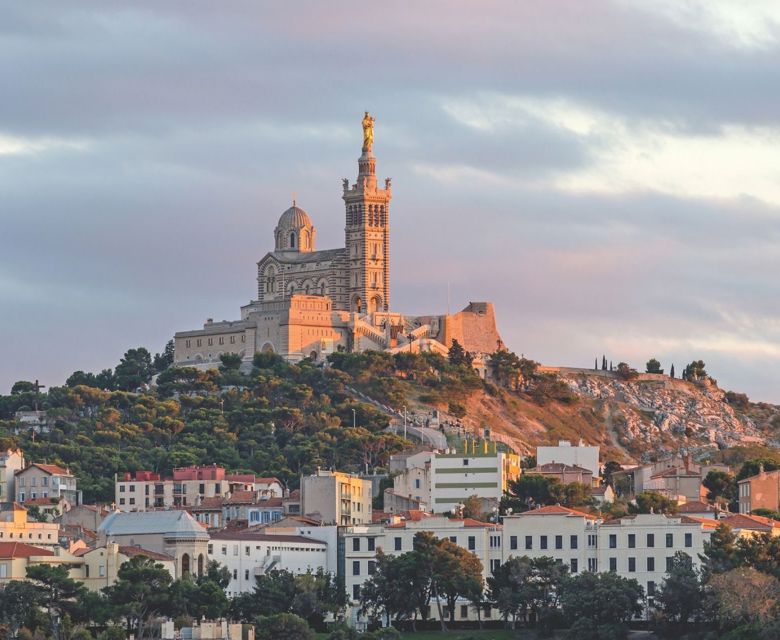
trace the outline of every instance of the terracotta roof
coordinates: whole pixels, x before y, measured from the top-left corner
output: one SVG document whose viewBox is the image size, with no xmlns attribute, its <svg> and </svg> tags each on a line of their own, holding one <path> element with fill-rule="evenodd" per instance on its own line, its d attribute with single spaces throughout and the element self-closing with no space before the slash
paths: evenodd
<svg viewBox="0 0 780 640">
<path fill-rule="evenodd" d="M 596 516 L 585 512 L 557 505 L 548 505 L 532 510 L 516 514 L 522 516 L 566 515 L 571 516 L 584 517 L 589 519 L 596 520 Z"/>
<path fill-rule="evenodd" d="M 236 482 L 253 483 L 256 479 L 254 474 L 250 473 L 235 473 L 233 474 L 226 474 L 225 479 L 229 482 Z"/>
<path fill-rule="evenodd" d="M 702 525 L 708 528 L 715 528 L 719 525 L 719 521 L 712 518 L 704 518 L 692 516 L 686 516 L 684 515 L 680 517 L 682 523 L 694 523 Z"/>
<path fill-rule="evenodd" d="M 54 552 L 27 544 L 15 542 L 0 542 L 0 558 L 6 559 L 23 558 L 28 558 L 32 556 L 55 556 Z"/>
<path fill-rule="evenodd" d="M 653 478 L 672 477 L 676 476 L 697 477 L 701 476 L 701 472 L 696 472 L 682 468 L 675 467 L 671 467 L 651 476 L 651 480 Z"/>
<path fill-rule="evenodd" d="M 201 500 L 200 504 L 191 506 L 189 508 L 190 511 L 208 510 L 217 509 L 221 509 L 221 508 L 225 499 L 219 496 L 215 496 L 213 497 L 206 497 Z"/>
<path fill-rule="evenodd" d="M 16 472 L 16 475 L 23 473 L 32 467 L 36 467 L 40 469 L 46 473 L 50 475 L 60 475 L 69 476 L 73 475 L 68 470 L 61 467 L 57 465 L 37 463 L 32 463 L 23 469 Z"/>
<path fill-rule="evenodd" d="M 691 513 L 697 513 L 714 512 L 715 508 L 710 504 L 700 501 L 689 501 L 682 504 L 678 505 L 678 511 L 680 514 Z"/>
<path fill-rule="evenodd" d="M 767 532 L 780 527 L 780 522 L 773 519 L 755 515 L 739 514 L 734 514 L 720 521 L 728 525 L 733 529 L 742 529 L 762 531 Z"/>
</svg>

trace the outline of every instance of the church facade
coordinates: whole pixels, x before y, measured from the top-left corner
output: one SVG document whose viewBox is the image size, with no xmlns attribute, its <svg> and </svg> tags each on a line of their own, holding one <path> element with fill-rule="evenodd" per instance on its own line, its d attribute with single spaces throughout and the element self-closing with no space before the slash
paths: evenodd
<svg viewBox="0 0 780 640">
<path fill-rule="evenodd" d="M 343 180 L 342 193 L 345 209 L 345 242 L 342 248 L 318 250 L 316 246 L 316 230 L 310 216 L 295 203 L 282 214 L 274 230 L 274 249 L 257 262 L 257 298 L 241 308 L 240 320 L 215 322 L 209 319 L 200 330 L 176 332 L 174 339 L 176 365 L 216 366 L 222 353 L 236 353 L 249 362 L 256 352 L 274 352 L 293 362 L 308 357 L 318 362 L 334 351 L 390 350 L 429 350 L 446 353 L 454 338 L 474 354 L 494 352 L 500 340 L 491 303 L 473 303 L 455 315 L 410 316 L 392 312 L 390 306 L 390 268 L 389 261 L 391 181 L 385 178 L 382 186 L 377 185 L 376 160 L 372 152 L 374 119 L 366 112 L 363 122 L 363 144 L 356 181 Z"/>
</svg>

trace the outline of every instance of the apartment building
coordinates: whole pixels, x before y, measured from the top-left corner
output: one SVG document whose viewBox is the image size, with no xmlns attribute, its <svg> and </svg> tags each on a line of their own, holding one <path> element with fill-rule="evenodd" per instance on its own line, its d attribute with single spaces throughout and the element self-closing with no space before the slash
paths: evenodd
<svg viewBox="0 0 780 640">
<path fill-rule="evenodd" d="M 739 514 L 750 514 L 752 510 L 761 508 L 780 512 L 780 470 L 770 471 L 765 471 L 762 465 L 758 474 L 738 481 Z"/>
<path fill-rule="evenodd" d="M 138 471 L 115 477 L 115 505 L 121 511 L 125 512 L 185 506 L 195 506 L 201 503 L 204 498 L 224 497 L 230 494 L 230 485 L 223 467 L 213 466 L 174 468 L 172 477 L 162 478 L 159 474 L 148 471 Z"/>
<path fill-rule="evenodd" d="M 303 477 L 301 484 L 301 507 L 304 515 L 316 515 L 325 524 L 336 524 L 344 526 L 370 523 L 372 519 L 372 481 L 355 475 L 336 471 L 317 470 L 315 474 Z"/>
<path fill-rule="evenodd" d="M 33 463 L 15 473 L 15 485 L 16 501 L 20 503 L 39 498 L 52 498 L 65 500 L 69 505 L 74 506 L 81 504 L 81 493 L 78 489 L 76 479 L 68 469 L 53 464 Z"/>
<path fill-rule="evenodd" d="M 0 542 L 22 543 L 46 549 L 51 549 L 59 546 L 60 529 L 59 524 L 51 522 L 32 522 L 28 520 L 28 513 L 25 507 L 17 503 L 8 502 L 0 504 Z"/>
<path fill-rule="evenodd" d="M 579 467 L 589 470 L 592 477 L 598 479 L 600 472 L 599 458 L 600 454 L 600 446 L 585 445 L 581 439 L 577 446 L 572 446 L 570 441 L 560 440 L 557 446 L 538 446 L 536 450 L 537 465 L 542 466 L 548 464 L 563 464 L 574 467 Z"/>
</svg>

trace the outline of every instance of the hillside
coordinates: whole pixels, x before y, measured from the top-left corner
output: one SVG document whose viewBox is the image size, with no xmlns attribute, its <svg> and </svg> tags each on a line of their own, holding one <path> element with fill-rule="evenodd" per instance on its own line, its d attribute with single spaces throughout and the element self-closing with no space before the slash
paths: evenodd
<svg viewBox="0 0 780 640">
<path fill-rule="evenodd" d="M 628 383 L 607 372 L 568 370 L 530 375 L 518 389 L 485 382 L 468 366 L 453 364 L 434 354 L 339 353 L 332 356 L 330 366 L 322 368 L 308 361 L 293 366 L 271 355 L 258 354 L 250 371 L 239 370 L 240 360 L 228 360 L 219 371 L 167 368 L 152 387 L 135 393 L 118 387 L 133 388 L 137 379 L 127 373 L 130 350 L 114 374 L 109 370 L 95 376 L 78 372 L 69 378 L 68 385 L 37 394 L 30 383 L 19 383 L 11 396 L 0 396 L 0 446 L 21 446 L 29 459 L 70 465 L 87 500 L 112 500 L 114 474 L 143 468 L 167 474 L 176 466 L 217 463 L 233 470 L 275 475 L 294 488 L 301 474 L 313 472 L 318 466 L 353 471 L 385 467 L 390 455 L 412 444 L 387 431 L 405 405 L 410 419 L 423 421 L 437 408 L 444 423 L 463 425 L 465 432 L 482 435 L 485 428 L 523 454 L 532 453 L 536 445 L 564 439 L 602 445 L 602 458 L 628 462 L 686 448 L 699 457 L 711 457 L 719 449 L 750 444 L 756 452 L 765 444 L 776 445 L 780 422 L 780 407 L 750 403 L 742 394 L 726 394 L 711 383 L 692 383 L 656 376 L 642 376 Z M 46 430 L 37 434 L 21 426 L 14 413 L 37 406 L 46 411 Z M 154 367 L 136 374 L 149 380 Z M 448 431 L 452 443 L 459 430 L 451 427 Z"/>
</svg>

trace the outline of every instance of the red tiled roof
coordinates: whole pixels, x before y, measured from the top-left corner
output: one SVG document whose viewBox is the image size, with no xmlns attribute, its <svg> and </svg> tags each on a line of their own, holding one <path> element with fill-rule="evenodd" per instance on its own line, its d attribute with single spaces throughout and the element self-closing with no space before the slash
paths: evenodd
<svg viewBox="0 0 780 640">
<path fill-rule="evenodd" d="M 36 467 L 42 470 L 46 473 L 50 475 L 58 475 L 71 476 L 69 471 L 57 465 L 37 463 L 32 463 L 23 469 L 19 471 L 17 471 L 15 475 L 23 473 L 32 467 Z"/>
<path fill-rule="evenodd" d="M 733 529 L 741 529 L 765 531 L 770 531 L 775 528 L 780 528 L 780 522 L 773 519 L 755 515 L 739 514 L 734 514 L 720 521 L 730 526 Z"/>
<path fill-rule="evenodd" d="M 565 515 L 583 517 L 590 519 L 597 520 L 596 516 L 588 513 L 565 507 L 558 505 L 550 505 L 517 514 L 522 516 L 553 515 Z"/>
<path fill-rule="evenodd" d="M 682 504 L 678 505 L 678 511 L 680 514 L 691 513 L 699 513 L 712 512 L 716 509 L 712 505 L 699 501 L 689 501 Z"/>
<path fill-rule="evenodd" d="M 195 511 L 202 510 L 221 509 L 221 508 L 225 499 L 219 496 L 215 496 L 213 497 L 204 497 L 198 505 L 191 506 L 189 509 Z"/>
<path fill-rule="evenodd" d="M 708 528 L 716 528 L 720 522 L 712 518 L 703 518 L 692 516 L 688 516 L 684 515 L 680 518 L 682 523 L 694 523 L 702 525 Z"/>
<path fill-rule="evenodd" d="M 23 558 L 28 558 L 32 556 L 55 556 L 54 552 L 23 543 L 13 542 L 0 542 L 0 558 L 6 559 Z"/>
</svg>

